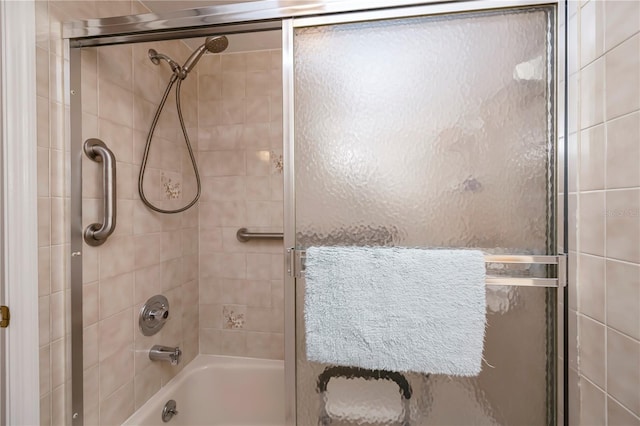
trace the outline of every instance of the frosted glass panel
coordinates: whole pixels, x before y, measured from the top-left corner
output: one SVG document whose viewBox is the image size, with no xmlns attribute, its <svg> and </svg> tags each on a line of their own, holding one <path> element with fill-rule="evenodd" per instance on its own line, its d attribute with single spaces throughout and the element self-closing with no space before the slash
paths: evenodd
<svg viewBox="0 0 640 426">
<path fill-rule="evenodd" d="M 497 253 L 547 253 L 553 242 L 552 200 L 554 196 L 552 134 L 552 9 L 534 8 L 508 11 L 446 15 L 297 29 L 294 38 L 296 247 L 303 249 L 312 245 L 386 245 L 432 247 L 471 247 Z M 482 373 L 476 379 L 404 373 L 412 394 L 404 399 L 401 386 L 392 380 L 337 373 L 323 386 L 318 385 L 331 366 L 306 361 L 303 314 L 304 279 L 297 279 L 297 424 L 368 425 L 390 424 L 435 425 L 486 425 L 549 424 L 553 422 L 553 320 L 549 313 L 555 312 L 553 295 L 546 290 L 511 287 L 487 287 L 488 324 Z M 546 271 L 515 266 L 508 274 L 545 276 Z"/>
</svg>

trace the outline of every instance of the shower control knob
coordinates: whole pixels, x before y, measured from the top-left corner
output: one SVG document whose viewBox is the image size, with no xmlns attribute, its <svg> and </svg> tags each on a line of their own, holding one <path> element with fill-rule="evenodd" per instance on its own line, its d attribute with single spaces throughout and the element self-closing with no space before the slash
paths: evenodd
<svg viewBox="0 0 640 426">
<path fill-rule="evenodd" d="M 167 298 L 161 295 L 157 295 L 150 298 L 142 307 L 139 314 L 139 328 L 143 335 L 148 336 L 154 335 L 162 329 L 169 316 L 169 304 Z"/>
<path fill-rule="evenodd" d="M 150 319 L 154 320 L 157 319 L 167 319 L 169 315 L 169 313 L 168 309 L 161 308 L 161 309 L 154 311 L 152 311 L 148 314 Z"/>
</svg>

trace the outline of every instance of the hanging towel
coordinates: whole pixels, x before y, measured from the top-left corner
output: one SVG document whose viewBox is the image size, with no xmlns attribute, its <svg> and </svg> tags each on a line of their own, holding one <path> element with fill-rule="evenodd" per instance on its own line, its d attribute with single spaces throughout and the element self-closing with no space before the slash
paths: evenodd
<svg viewBox="0 0 640 426">
<path fill-rule="evenodd" d="M 486 320 L 485 313 L 485 265 L 483 253 L 475 250 L 435 250 L 387 247 L 311 247 L 306 250 L 305 280 L 306 284 L 304 309 L 307 359 L 311 361 L 339 365 L 391 371 L 431 373 L 461 376 L 474 376 L 480 373 Z"/>
</svg>

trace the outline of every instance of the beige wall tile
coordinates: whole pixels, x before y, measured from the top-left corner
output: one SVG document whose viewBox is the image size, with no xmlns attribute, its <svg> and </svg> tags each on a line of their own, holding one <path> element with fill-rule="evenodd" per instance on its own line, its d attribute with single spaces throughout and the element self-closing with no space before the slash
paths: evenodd
<svg viewBox="0 0 640 426">
<path fill-rule="evenodd" d="M 96 417 L 99 406 L 99 391 L 100 387 L 99 374 L 99 366 L 96 365 L 83 371 L 83 407 L 85 412 L 85 424 L 97 424 L 97 417 L 95 423 L 90 423 L 90 421 L 86 415 L 87 412 L 95 412 Z"/>
<path fill-rule="evenodd" d="M 246 94 L 245 90 L 246 86 L 246 73 L 242 71 L 235 71 L 231 72 L 222 72 L 222 84 L 221 91 L 223 100 L 224 99 L 244 98 Z"/>
<path fill-rule="evenodd" d="M 220 106 L 219 113 L 219 124 L 227 125 L 236 124 L 240 124 L 245 123 L 245 103 L 243 98 L 227 98 L 222 101 Z"/>
<path fill-rule="evenodd" d="M 109 317 L 130 307 L 134 292 L 134 273 L 130 272 L 109 278 L 101 280 L 99 284 L 100 319 L 104 319 Z"/>
<path fill-rule="evenodd" d="M 613 0 L 603 2 L 605 8 L 604 15 L 606 20 L 605 37 L 606 50 L 609 50 L 617 46 L 622 42 L 640 30 L 640 3 L 635 1 Z"/>
<path fill-rule="evenodd" d="M 40 398 L 40 425 L 51 425 L 51 395 L 50 393 Z"/>
<path fill-rule="evenodd" d="M 66 318 L 65 311 L 65 295 L 63 291 L 52 293 L 50 297 L 50 338 L 52 342 L 63 337 L 65 333 L 66 324 L 65 323 Z"/>
<path fill-rule="evenodd" d="M 605 63 L 604 59 L 598 59 L 583 69 L 581 73 L 580 91 L 581 107 L 581 129 L 585 129 L 594 125 L 600 124 L 604 121 L 605 103 Z"/>
<path fill-rule="evenodd" d="M 133 93 L 130 91 L 112 83 L 99 79 L 98 84 L 100 96 L 99 109 L 100 116 L 112 123 L 131 129 L 133 126 Z M 126 161 L 123 157 L 122 161 Z"/>
<path fill-rule="evenodd" d="M 47 395 L 51 390 L 51 362 L 50 347 L 51 346 L 47 345 L 40 348 L 39 355 L 39 372 L 40 394 L 41 397 Z"/>
<path fill-rule="evenodd" d="M 66 370 L 65 343 L 64 339 L 59 339 L 51 343 L 50 347 L 51 349 L 51 385 L 53 389 L 57 388 L 64 384 L 67 375 Z"/>
<path fill-rule="evenodd" d="M 580 205 L 578 215 L 579 219 L 579 247 L 582 252 L 594 255 L 603 256 L 605 246 L 604 242 L 605 230 L 605 196 L 604 192 L 594 192 L 592 193 L 584 193 L 580 195 Z M 588 230 L 588 232 L 583 232 L 583 230 Z"/>
<path fill-rule="evenodd" d="M 222 331 L 218 329 L 213 329 L 201 328 L 200 331 L 200 344 L 199 344 L 201 353 L 206 354 L 220 354 L 221 339 L 220 334 L 221 336 Z"/>
<path fill-rule="evenodd" d="M 107 358 L 100 362 L 100 390 L 101 400 L 107 397 L 119 388 L 131 380 L 134 375 L 134 364 L 132 346 L 132 342 L 128 347 L 124 347 Z"/>
<path fill-rule="evenodd" d="M 640 109 L 640 84 L 640 34 L 638 34 L 613 49 L 606 54 L 606 111 L 607 119 L 611 119 Z"/>
<path fill-rule="evenodd" d="M 135 397 L 133 380 L 132 380 L 119 389 L 101 402 L 99 412 L 99 417 L 100 425 L 119 425 L 133 413 L 135 408 Z"/>
<path fill-rule="evenodd" d="M 241 356 L 246 354 L 246 332 L 242 331 L 231 331 L 223 330 L 219 332 L 220 345 L 219 350 L 219 354 L 226 355 Z"/>
<path fill-rule="evenodd" d="M 237 71 L 246 71 L 246 54 L 242 53 L 236 53 L 232 54 L 220 55 L 221 66 L 222 72 Z"/>
<path fill-rule="evenodd" d="M 640 187 L 640 111 L 635 113 L 607 122 L 607 147 L 606 152 L 607 188 Z"/>
<path fill-rule="evenodd" d="M 274 333 L 246 332 L 246 344 L 248 356 L 261 358 L 274 359 L 284 359 L 284 334 Z"/>
<path fill-rule="evenodd" d="M 154 368 L 147 368 L 135 376 L 134 382 L 135 402 L 136 410 L 140 407 L 161 388 L 161 379 L 156 372 Z"/>
<path fill-rule="evenodd" d="M 134 256 L 122 256 L 122 253 L 134 253 L 135 241 L 133 236 L 113 236 L 102 245 L 99 251 L 99 277 L 102 279 L 118 275 L 135 270 L 135 260 Z"/>
<path fill-rule="evenodd" d="M 603 53 L 604 49 L 604 40 L 605 20 L 603 11 L 604 9 L 604 2 L 598 1 L 590 1 L 583 5 L 580 15 L 581 23 L 580 45 L 581 65 L 583 67 L 593 61 Z"/>
<path fill-rule="evenodd" d="M 606 299 L 607 319 L 607 325 L 640 341 L 640 265 L 607 260 L 606 265 L 607 295 Z"/>
<path fill-rule="evenodd" d="M 241 176 L 245 175 L 246 169 L 246 164 L 245 153 L 242 151 L 222 151 L 210 152 L 201 152 L 199 158 L 201 172 L 203 176 Z"/>
<path fill-rule="evenodd" d="M 246 68 L 247 71 L 258 71 L 267 70 L 271 68 L 271 61 L 272 51 L 256 51 L 246 54 L 245 58 Z"/>
<path fill-rule="evenodd" d="M 88 326 L 96 323 L 99 319 L 99 293 L 98 282 L 83 285 L 83 326 Z"/>
<path fill-rule="evenodd" d="M 586 255 L 579 255 L 579 261 L 578 278 L 580 283 L 579 294 L 579 308 L 580 312 L 594 319 L 603 323 L 605 322 L 605 258 Z"/>
<path fill-rule="evenodd" d="M 640 426 L 640 418 L 636 416 L 617 402 L 613 398 L 609 397 L 607 400 L 607 426 Z"/>
<path fill-rule="evenodd" d="M 580 162 L 579 160 L 580 186 L 580 190 L 597 190 L 604 189 L 605 185 L 605 125 L 599 125 L 581 132 L 580 145 Z"/>
<path fill-rule="evenodd" d="M 580 314 L 578 318 L 579 336 L 579 372 L 601 388 L 605 387 L 605 348 L 605 326 Z"/>
<path fill-rule="evenodd" d="M 40 247 L 38 250 L 38 296 L 45 296 L 50 294 L 51 261 L 51 257 L 50 253 L 51 251 L 50 247 Z"/>
<path fill-rule="evenodd" d="M 640 342 L 630 338 L 611 329 L 607 329 L 607 391 L 610 395 L 635 414 L 640 416 Z"/>
<path fill-rule="evenodd" d="M 204 329 L 215 329 L 219 330 L 222 329 L 222 304 L 200 304 L 199 309 L 199 322 L 200 326 Z"/>
<path fill-rule="evenodd" d="M 99 346 L 98 325 L 96 322 L 95 324 L 85 327 L 83 331 L 83 366 L 85 369 L 97 364 L 99 360 Z"/>
<path fill-rule="evenodd" d="M 631 262 L 640 263 L 640 189 L 612 191 L 607 191 L 606 200 L 607 205 L 606 218 L 606 242 L 607 256 L 613 258 Z"/>
<path fill-rule="evenodd" d="M 133 310 L 130 308 L 109 318 L 98 323 L 99 341 L 99 359 L 102 361 L 117 352 L 128 346 L 133 340 Z"/>
</svg>

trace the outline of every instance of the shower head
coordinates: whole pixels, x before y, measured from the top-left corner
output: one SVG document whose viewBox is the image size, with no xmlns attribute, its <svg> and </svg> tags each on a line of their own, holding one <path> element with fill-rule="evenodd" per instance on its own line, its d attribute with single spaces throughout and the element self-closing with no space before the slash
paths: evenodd
<svg viewBox="0 0 640 426">
<path fill-rule="evenodd" d="M 184 79 L 188 73 L 195 67 L 197 63 L 206 51 L 213 53 L 219 53 L 223 51 L 227 48 L 228 44 L 228 40 L 226 36 L 213 36 L 207 38 L 203 44 L 193 52 L 182 67 Z"/>
<path fill-rule="evenodd" d="M 165 60 L 170 66 L 173 72 L 179 72 L 181 68 L 180 68 L 179 64 L 174 61 L 169 57 L 165 54 L 159 53 L 154 49 L 148 49 L 148 55 L 153 64 L 158 65 L 160 64 L 160 60 Z"/>
</svg>

